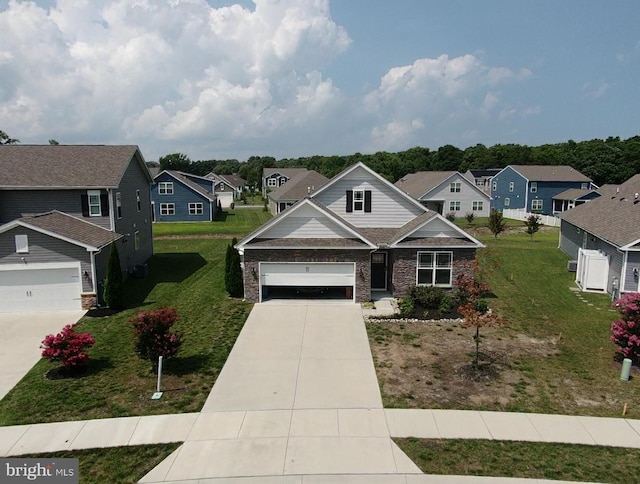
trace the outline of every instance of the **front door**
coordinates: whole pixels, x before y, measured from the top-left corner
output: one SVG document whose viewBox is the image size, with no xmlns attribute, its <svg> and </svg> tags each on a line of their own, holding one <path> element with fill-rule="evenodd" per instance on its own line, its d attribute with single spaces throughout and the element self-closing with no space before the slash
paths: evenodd
<svg viewBox="0 0 640 484">
<path fill-rule="evenodd" d="M 387 258 L 388 254 L 385 252 L 376 252 L 371 254 L 371 290 L 387 290 Z"/>
</svg>

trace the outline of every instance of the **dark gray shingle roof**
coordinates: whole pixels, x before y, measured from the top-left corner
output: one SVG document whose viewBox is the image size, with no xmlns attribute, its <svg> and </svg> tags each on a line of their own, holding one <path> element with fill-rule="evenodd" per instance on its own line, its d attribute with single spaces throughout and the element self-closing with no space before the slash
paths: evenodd
<svg viewBox="0 0 640 484">
<path fill-rule="evenodd" d="M 269 198 L 275 201 L 284 200 L 300 200 L 319 188 L 327 182 L 328 178 L 313 170 L 309 170 L 298 174 L 289 180 L 279 188 L 269 193 Z"/>
<path fill-rule="evenodd" d="M 518 172 L 530 181 L 539 181 L 543 182 L 547 181 L 551 182 L 556 181 L 583 182 L 591 182 L 592 180 L 570 166 L 562 165 L 510 165 L 512 169 Z"/>
<path fill-rule="evenodd" d="M 118 186 L 127 167 L 138 150 L 137 146 L 131 145 L 112 146 L 102 145 L 0 145 L 0 188 L 39 188 L 43 189 L 66 188 L 114 188 Z"/>
</svg>

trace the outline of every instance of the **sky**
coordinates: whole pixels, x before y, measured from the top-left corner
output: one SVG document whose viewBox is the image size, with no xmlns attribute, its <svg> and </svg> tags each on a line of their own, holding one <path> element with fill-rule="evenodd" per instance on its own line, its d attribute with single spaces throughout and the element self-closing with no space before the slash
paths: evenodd
<svg viewBox="0 0 640 484">
<path fill-rule="evenodd" d="M 52 138 L 63 144 L 137 144 L 148 162 L 170 153 L 184 153 L 192 159 L 246 159 L 251 156 L 272 156 L 276 158 L 401 151 L 418 145 L 434 149 L 447 144 L 459 147 L 513 143 L 531 145 L 619 136 L 623 139 L 640 134 L 640 3 L 636 0 L 303 0 L 48 0 L 30 2 L 0 0 L 0 129 L 25 144 L 45 144 Z"/>
</svg>

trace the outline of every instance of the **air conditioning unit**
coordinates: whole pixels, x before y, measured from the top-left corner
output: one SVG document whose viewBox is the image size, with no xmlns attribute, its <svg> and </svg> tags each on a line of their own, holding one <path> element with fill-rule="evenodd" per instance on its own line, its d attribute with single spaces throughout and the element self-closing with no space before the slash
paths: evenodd
<svg viewBox="0 0 640 484">
<path fill-rule="evenodd" d="M 577 270 L 577 260 L 572 260 L 567 262 L 567 271 L 570 272 L 574 272 L 574 274 Z"/>
</svg>

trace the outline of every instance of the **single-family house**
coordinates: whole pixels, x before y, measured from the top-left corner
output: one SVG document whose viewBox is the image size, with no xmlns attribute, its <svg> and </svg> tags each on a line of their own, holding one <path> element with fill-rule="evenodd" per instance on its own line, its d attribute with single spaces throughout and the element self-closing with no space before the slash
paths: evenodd
<svg viewBox="0 0 640 484">
<path fill-rule="evenodd" d="M 15 312 L 89 308 L 95 306 L 101 296 L 102 284 L 105 278 L 110 245 L 115 242 L 120 258 L 120 265 L 124 276 L 142 274 L 145 262 L 153 253 L 152 220 L 150 193 L 151 177 L 138 146 L 56 145 L 1 145 L 0 150 L 0 312 Z"/>
<path fill-rule="evenodd" d="M 236 247 L 244 256 L 243 268 L 245 299 L 258 303 L 268 298 L 287 297 L 300 293 L 319 292 L 328 296 L 359 302 L 371 300 L 372 292 L 387 291 L 396 296 L 404 296 L 413 285 L 430 285 L 453 288 L 458 271 L 467 271 L 481 243 L 436 212 L 430 210 L 362 163 L 357 163 L 347 168 L 310 194 L 279 214 L 239 242 Z"/>
<path fill-rule="evenodd" d="M 222 175 L 211 172 L 205 177 L 214 181 L 214 190 L 220 200 L 222 207 L 227 208 L 234 202 L 241 199 L 243 192 L 245 192 L 247 188 L 245 180 L 234 174 L 228 175 Z"/>
<path fill-rule="evenodd" d="M 556 215 L 563 212 L 594 199 L 600 196 L 600 191 L 593 189 L 569 189 L 552 197 L 553 205 L 553 214 Z"/>
<path fill-rule="evenodd" d="M 522 209 L 526 212 L 545 214 L 553 214 L 553 197 L 569 189 L 575 188 L 586 190 L 594 187 L 591 179 L 569 166 L 557 165 L 508 165 L 492 178 L 491 186 L 492 208 L 501 211 L 505 209 Z"/>
<path fill-rule="evenodd" d="M 456 171 L 424 171 L 409 174 L 403 177 L 395 183 L 398 188 L 422 203 L 429 209 L 441 214 L 453 213 L 457 217 L 461 217 L 471 213 L 478 217 L 488 217 L 490 212 L 490 197 L 465 176 Z"/>
<path fill-rule="evenodd" d="M 283 211 L 294 204 L 298 201 L 306 197 L 325 184 L 328 180 L 325 176 L 313 170 L 307 170 L 296 175 L 283 185 L 267 194 L 269 210 L 274 216 Z"/>
<path fill-rule="evenodd" d="M 494 176 L 502 170 L 498 168 L 494 168 L 492 169 L 470 169 L 465 172 L 464 176 L 475 184 L 479 188 L 484 192 L 489 195 L 491 191 L 491 182 Z"/>
<path fill-rule="evenodd" d="M 172 170 L 163 170 L 155 176 L 151 192 L 154 222 L 169 222 L 188 221 L 192 222 L 213 221 L 216 215 L 217 207 L 217 200 L 213 188 L 214 182 L 207 178 Z"/>
<path fill-rule="evenodd" d="M 612 191 L 560 214 L 561 222 L 559 247 L 574 261 L 576 273 L 576 281 L 582 289 L 606 292 L 617 298 L 623 292 L 640 292 L 640 175 L 635 175 Z"/>
<path fill-rule="evenodd" d="M 262 179 L 262 197 L 266 199 L 268 191 L 272 191 L 282 186 L 293 177 L 308 170 L 305 168 L 263 168 Z"/>
</svg>

